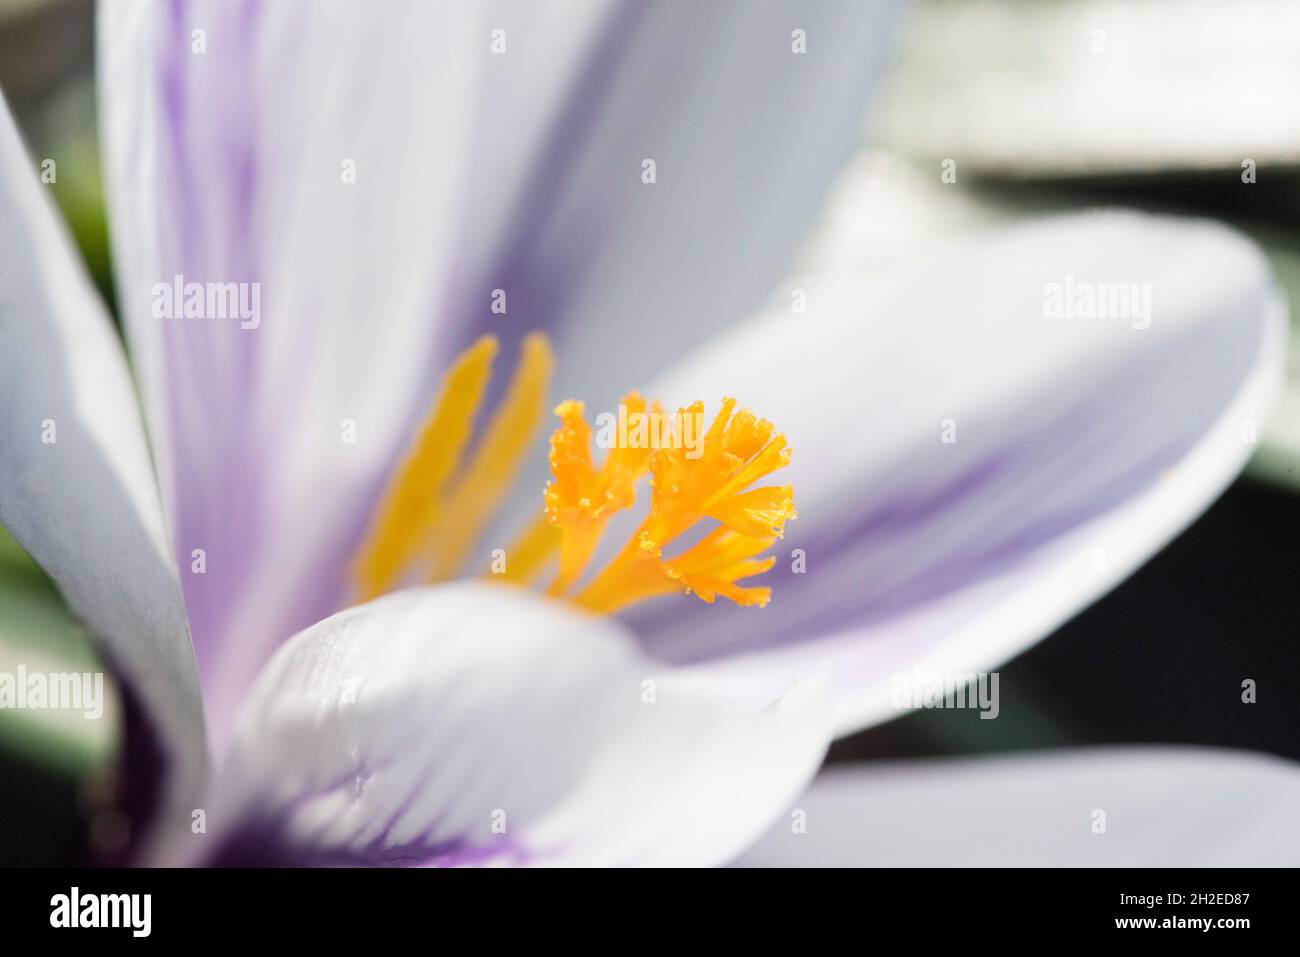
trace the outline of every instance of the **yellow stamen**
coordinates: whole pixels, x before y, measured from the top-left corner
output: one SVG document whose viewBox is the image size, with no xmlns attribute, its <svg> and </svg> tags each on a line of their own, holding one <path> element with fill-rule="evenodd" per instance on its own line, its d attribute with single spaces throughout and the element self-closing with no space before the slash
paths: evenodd
<svg viewBox="0 0 1300 957">
<path fill-rule="evenodd" d="M 720 525 L 694 546 L 674 558 L 662 560 L 633 540 L 617 558 L 575 600 L 580 604 L 598 613 L 612 613 L 641 600 L 673 593 L 695 594 L 707 603 L 713 603 L 719 594 L 739 605 L 764 607 L 770 598 L 771 588 L 738 586 L 734 582 L 765 573 L 775 564 L 775 556 L 755 560 L 755 555 L 771 546 L 775 539 L 746 536 Z"/>
<path fill-rule="evenodd" d="M 788 464 L 791 452 L 783 436 L 775 432 L 771 424 L 745 409 L 732 415 L 736 402 L 728 397 L 704 437 L 701 451 L 694 459 L 689 448 L 674 448 L 657 451 L 652 461 L 653 491 L 651 512 L 643 528 L 642 547 L 656 551 L 706 515 L 745 535 L 780 538 L 785 520 L 795 517 L 791 487 L 764 488 L 743 494 L 745 487 Z M 699 421 L 703 415 L 703 403 L 697 402 L 678 412 L 679 422 L 688 415 Z"/>
<path fill-rule="evenodd" d="M 776 539 L 743 535 L 721 525 L 685 553 L 663 563 L 670 578 L 678 580 L 707 603 L 712 603 L 720 593 L 738 605 L 764 607 L 770 599 L 771 589 L 767 587 L 738 586 L 734 583 L 770 571 L 776 561 L 775 555 L 760 559 L 753 557 L 771 546 Z"/>
<path fill-rule="evenodd" d="M 361 600 L 370 600 L 391 588 L 423 544 L 441 509 L 443 487 L 452 473 L 471 434 L 473 418 L 481 402 L 498 345 L 494 336 L 483 336 L 454 362 L 426 419 L 376 509 L 369 530 L 353 567 Z"/>
<path fill-rule="evenodd" d="M 570 598 L 596 613 L 612 613 L 643 599 L 674 593 L 694 594 L 710 604 L 720 595 L 742 606 L 765 606 L 772 589 L 737 584 L 772 569 L 775 557 L 757 558 L 782 536 L 785 522 L 795 517 L 791 486 L 750 486 L 790 462 L 790 448 L 770 423 L 726 398 L 706 432 L 703 428 L 703 403 L 697 402 L 667 417 L 635 392 L 624 395 L 618 421 L 618 436 L 598 467 L 592 460 L 592 437 L 581 402 L 566 401 L 554 409 L 561 422 L 550 439 L 551 480 L 544 493 L 544 512 L 506 552 L 506 567 L 492 569 L 503 581 L 530 582 L 555 558 L 556 572 L 548 591 L 557 597 L 574 591 L 614 514 L 635 504 L 637 482 L 649 472 L 651 496 L 647 515 L 619 553 Z M 486 335 L 455 360 L 436 399 L 377 507 L 353 568 L 359 598 L 366 601 L 396 586 L 423 551 L 430 580 L 440 581 L 457 573 L 515 479 L 543 411 L 553 364 L 551 349 L 542 334 L 525 338 L 519 367 L 467 466 L 460 464 L 485 392 L 499 343 Z M 705 519 L 717 526 L 674 556 L 665 557 L 664 549 Z"/>
<path fill-rule="evenodd" d="M 472 459 L 446 497 L 446 504 L 430 534 L 434 556 L 429 569 L 429 580 L 438 581 L 452 577 L 458 572 L 485 526 L 510 489 L 543 415 L 553 364 L 553 354 L 544 335 L 535 332 L 524 339 L 520 361 L 506 396 L 498 407 Z M 507 566 L 518 559 L 507 552 Z"/>
<path fill-rule="evenodd" d="M 545 492 L 545 508 L 548 519 L 561 533 L 559 571 L 548 591 L 556 595 L 562 594 L 576 581 L 598 544 L 611 516 L 635 503 L 635 483 L 647 471 L 652 448 L 631 448 L 617 444 L 608 451 L 599 469 L 594 468 L 590 449 L 591 431 L 584 418 L 584 407 L 581 402 L 566 401 L 555 409 L 562 423 L 552 435 L 550 461 L 554 479 Z M 645 399 L 633 391 L 622 398 L 627 418 L 642 417 L 646 411 Z"/>
<path fill-rule="evenodd" d="M 522 584 L 532 581 L 559 549 L 562 536 L 543 511 L 506 551 L 506 569 L 500 576 L 503 580 Z"/>
<path fill-rule="evenodd" d="M 674 439 L 667 447 L 637 451 L 637 472 L 648 466 L 652 476 L 651 511 L 623 549 L 573 600 L 595 611 L 608 612 L 655 595 L 687 590 L 710 602 L 719 594 L 743 605 L 764 605 L 771 590 L 737 586 L 734 582 L 767 571 L 774 559 L 754 560 L 754 556 L 782 536 L 785 522 L 795 516 L 791 486 L 746 489 L 754 482 L 789 463 L 789 446 L 770 424 L 745 409 L 733 415 L 735 400 L 728 399 L 699 443 L 686 441 L 701 432 L 691 424 L 702 420 L 703 404 L 698 402 L 675 413 Z M 565 403 L 556 409 L 563 422 L 552 438 L 551 463 L 555 478 L 547 492 L 547 515 L 562 533 L 560 573 L 549 591 L 563 595 L 580 576 L 612 512 L 633 503 L 635 476 L 614 488 L 600 484 L 590 458 L 590 434 L 579 403 Z M 706 517 L 719 522 L 719 527 L 680 555 L 664 560 L 663 548 Z M 607 457 L 605 466 L 627 450 L 615 449 Z"/>
</svg>

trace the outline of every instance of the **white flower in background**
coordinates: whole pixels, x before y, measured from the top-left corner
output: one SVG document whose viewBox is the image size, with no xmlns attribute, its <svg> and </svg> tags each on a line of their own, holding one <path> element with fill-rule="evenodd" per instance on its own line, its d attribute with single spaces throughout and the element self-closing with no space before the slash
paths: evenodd
<svg viewBox="0 0 1300 957">
<path fill-rule="evenodd" d="M 70 253 L 6 112 L 0 142 L 0 520 L 54 578 L 97 638 L 129 696 L 127 772 L 158 787 L 134 849 L 140 860 L 355 863 L 728 863 L 777 822 L 749 859 L 764 862 L 833 851 L 841 862 L 890 861 L 888 835 L 941 833 L 951 854 L 967 842 L 989 864 L 1059 839 L 1058 863 L 1076 862 L 1092 808 L 1121 809 L 1106 846 L 1125 860 L 1164 864 L 1184 852 L 1243 864 L 1294 851 L 1276 843 L 1209 847 L 1165 826 L 1230 800 L 1195 786 L 1226 761 L 1236 770 L 1230 812 L 1253 822 L 1295 798 L 1298 774 L 1282 763 L 1213 753 L 1016 760 L 1004 768 L 834 773 L 801 799 L 831 739 L 888 718 L 894 674 L 985 670 L 1028 646 L 1133 571 L 1216 497 L 1245 461 L 1240 422 L 1264 415 L 1278 381 L 1285 315 L 1266 266 L 1251 244 L 1216 224 L 1115 213 L 1043 220 L 916 263 L 884 282 L 821 279 L 794 315 L 786 287 L 761 310 L 851 143 L 889 24 L 883 5 L 800 5 L 808 52 L 793 55 L 786 6 L 585 3 L 559 18 L 523 5 L 390 4 L 382 10 L 297 4 L 103 4 L 100 91 L 120 305 L 144 409 L 104 311 Z M 570 395 L 604 411 L 638 383 L 669 410 L 734 394 L 780 429 L 736 411 L 692 460 L 679 450 L 591 462 L 580 406 L 564 403 L 549 462 L 536 428 L 547 403 Z M 1150 325 L 1044 316 L 1042 288 L 1065 277 L 1150 284 Z M 198 283 L 258 283 L 259 323 L 154 316 L 151 291 L 179 275 Z M 496 351 L 518 358 L 514 378 L 488 376 Z M 655 594 L 685 588 L 766 609 Z M 806 834 L 781 819 L 798 797 L 808 809 Z M 493 556 L 531 589 L 490 580 Z M 1088 785 L 1077 806 L 1051 803 L 1073 782 Z M 44 419 L 58 422 L 57 444 L 39 441 Z M 934 781 L 949 800 L 915 800 Z"/>
</svg>

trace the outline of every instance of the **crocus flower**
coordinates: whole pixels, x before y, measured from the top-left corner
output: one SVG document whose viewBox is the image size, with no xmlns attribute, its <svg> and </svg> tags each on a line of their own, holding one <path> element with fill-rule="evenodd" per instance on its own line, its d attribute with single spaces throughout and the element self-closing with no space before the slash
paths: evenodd
<svg viewBox="0 0 1300 957">
<path fill-rule="evenodd" d="M 1116 213 L 1042 221 L 941 256 L 885 283 L 822 276 L 761 308 L 849 145 L 885 36 L 885 5 L 581 4 L 558 17 L 530 7 L 392 3 L 381 9 L 301 4 L 103 4 L 100 96 L 120 307 L 141 398 L 111 327 L 49 210 L 6 113 L 0 131 L 0 519 L 53 577 L 100 644 L 129 695 L 126 771 L 149 789 L 132 853 L 141 861 L 367 863 L 722 863 L 737 859 L 804 791 L 832 739 L 893 715 L 891 678 L 910 669 L 969 672 L 995 666 L 1104 593 L 1200 512 L 1237 473 L 1279 378 L 1285 312 L 1258 251 L 1219 225 Z M 1046 285 L 1140 282 L 1152 306 L 1142 321 L 1045 306 Z M 666 410 L 678 447 L 592 449 L 590 415 Z M 218 317 L 206 305 L 212 287 L 247 307 Z M 538 441 L 552 397 L 564 397 L 550 444 Z M 1119 801 L 1132 776 L 1121 770 L 1097 787 Z M 785 843 L 769 834 L 755 859 L 782 858 Z M 1293 790 L 1295 774 L 1247 766 Z"/>
</svg>

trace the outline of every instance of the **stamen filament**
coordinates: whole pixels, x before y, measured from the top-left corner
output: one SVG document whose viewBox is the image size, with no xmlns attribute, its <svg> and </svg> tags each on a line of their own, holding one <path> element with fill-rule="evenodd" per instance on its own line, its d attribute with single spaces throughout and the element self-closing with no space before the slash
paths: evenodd
<svg viewBox="0 0 1300 957">
<path fill-rule="evenodd" d="M 562 536 L 558 529 L 543 512 L 506 550 L 506 568 L 500 577 L 504 580 L 521 584 L 532 581 L 560 548 Z"/>
<path fill-rule="evenodd" d="M 430 534 L 433 556 L 429 568 L 429 580 L 437 582 L 452 577 L 459 571 L 485 526 L 509 491 L 524 457 L 530 447 L 545 410 L 546 396 L 553 367 L 553 355 L 546 337 L 538 332 L 525 337 L 519 364 L 507 393 L 495 412 L 485 434 L 468 465 L 446 497 L 446 504 Z"/>
<path fill-rule="evenodd" d="M 484 336 L 458 358 L 448 373 L 420 431 L 375 510 L 370 527 L 353 567 L 359 595 L 363 602 L 390 590 L 425 541 L 442 507 L 442 490 L 454 469 L 471 434 L 473 419 L 480 405 L 498 346 L 496 337 Z"/>
</svg>

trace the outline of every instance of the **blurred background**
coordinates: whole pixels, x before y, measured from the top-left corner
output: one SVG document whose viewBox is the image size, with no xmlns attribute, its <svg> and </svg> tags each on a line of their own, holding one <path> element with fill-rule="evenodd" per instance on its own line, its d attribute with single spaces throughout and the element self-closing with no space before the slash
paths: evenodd
<svg viewBox="0 0 1300 957">
<path fill-rule="evenodd" d="M 881 91 L 864 123 L 860 147 L 833 189 L 821 225 L 805 247 L 799 271 L 887 272 L 914 255 L 978 229 L 1045 211 L 1115 205 L 1206 215 L 1231 222 L 1261 243 L 1295 306 L 1300 294 L 1300 0 L 915 0 L 905 9 Z M 999 721 L 979 721 L 977 710 L 921 711 L 835 744 L 831 760 L 983 753 L 1103 743 L 1188 743 L 1251 749 L 1300 760 L 1300 702 L 1287 681 L 1300 668 L 1300 334 L 1294 318 L 1288 389 L 1245 475 L 1190 529 L 1115 592 L 999 671 L 1005 694 Z M 50 187 L 106 300 L 113 300 L 95 121 L 92 3 L 88 0 L 0 0 L 0 83 L 35 156 L 57 158 L 58 179 Z M 0 864 L 76 863 L 90 846 L 111 850 L 117 723 L 41 711 L 0 710 L 0 823 L 0 848 Z M 39 660 L 48 671 L 94 671 L 94 653 L 48 580 L 0 527 L 0 672 Z M 1258 703 L 1241 707 L 1241 682 L 1257 681 Z"/>
</svg>

